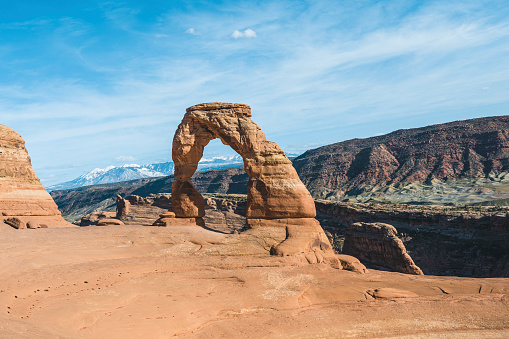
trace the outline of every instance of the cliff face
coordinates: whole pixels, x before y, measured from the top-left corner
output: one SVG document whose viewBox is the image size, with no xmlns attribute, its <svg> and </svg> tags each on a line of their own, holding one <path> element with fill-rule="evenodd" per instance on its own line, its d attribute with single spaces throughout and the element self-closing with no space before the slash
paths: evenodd
<svg viewBox="0 0 509 339">
<path fill-rule="evenodd" d="M 62 218 L 57 206 L 48 193 L 44 189 L 32 167 L 30 157 L 25 146 L 25 142 L 19 134 L 10 128 L 4 125 L 0 125 L 0 223 L 3 221 L 16 228 L 59 227 L 64 227 L 71 226 Z"/>
<path fill-rule="evenodd" d="M 363 139 L 354 139 L 310 150 L 294 160 L 294 166 L 302 180 L 310 190 L 316 193 L 322 190 L 336 190 L 340 195 L 358 193 L 378 187 L 407 182 L 429 182 L 434 179 L 438 180 L 485 177 L 492 172 L 496 174 L 509 171 L 509 116 L 501 116 L 460 121 L 414 129 L 400 130 L 385 135 Z"/>
<path fill-rule="evenodd" d="M 317 210 L 317 217 L 324 229 L 334 235 L 334 244 L 337 250 L 341 251 L 343 242 L 351 224 L 358 222 L 374 223 L 379 222 L 388 223 L 396 228 L 399 236 L 417 266 L 421 268 L 424 274 L 465 276 L 476 277 L 509 277 L 509 208 L 478 207 L 465 210 L 461 210 L 452 207 L 434 206 L 416 206 L 373 204 L 359 204 L 335 202 L 321 200 L 315 202 Z"/>
</svg>

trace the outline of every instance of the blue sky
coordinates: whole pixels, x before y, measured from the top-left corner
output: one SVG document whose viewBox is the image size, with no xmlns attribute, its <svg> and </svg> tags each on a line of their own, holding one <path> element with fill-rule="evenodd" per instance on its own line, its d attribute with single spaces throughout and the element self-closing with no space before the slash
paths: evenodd
<svg viewBox="0 0 509 339">
<path fill-rule="evenodd" d="M 326 144 L 444 122 L 509 113 L 509 4 L 505 1 L 362 1 L 67 1 L 3 1 L 0 16 L 0 122 L 17 130 L 25 139 L 36 171 L 44 185 L 66 181 L 92 169 L 113 164 L 162 162 L 170 160 L 173 134 L 187 107 L 201 102 L 220 101 L 250 104 L 254 119 L 270 140 L 277 142 L 289 153 L 297 153 Z M 214 141 L 206 149 L 206 156 L 233 154 L 228 147 Z"/>
</svg>

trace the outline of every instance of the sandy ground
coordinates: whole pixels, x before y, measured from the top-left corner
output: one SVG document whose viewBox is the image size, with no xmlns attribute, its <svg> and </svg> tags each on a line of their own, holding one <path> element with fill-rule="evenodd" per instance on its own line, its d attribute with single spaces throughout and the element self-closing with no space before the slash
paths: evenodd
<svg viewBox="0 0 509 339">
<path fill-rule="evenodd" d="M 334 269 L 323 264 L 308 265 L 297 260 L 269 256 L 264 242 L 248 235 L 226 235 L 195 227 L 165 227 L 120 226 L 55 229 L 15 230 L 0 223 L 0 338 L 322 338 L 348 338 L 353 337 L 388 338 L 509 338 L 509 279 L 475 279 L 450 277 L 416 276 L 371 270 L 365 275 Z M 374 298 L 366 291 L 378 289 L 379 298 Z"/>
</svg>

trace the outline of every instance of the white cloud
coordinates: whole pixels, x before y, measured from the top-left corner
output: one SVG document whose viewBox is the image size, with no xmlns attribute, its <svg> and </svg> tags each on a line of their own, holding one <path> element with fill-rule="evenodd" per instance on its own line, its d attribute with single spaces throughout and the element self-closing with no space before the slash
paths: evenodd
<svg viewBox="0 0 509 339">
<path fill-rule="evenodd" d="M 247 29 L 243 32 L 236 30 L 234 31 L 231 36 L 232 37 L 236 39 L 241 38 L 252 38 L 257 37 L 257 36 L 256 32 L 250 29 Z"/>
<path fill-rule="evenodd" d="M 158 38 L 166 38 L 170 36 L 167 34 L 155 34 L 155 37 Z"/>
<path fill-rule="evenodd" d="M 198 31 L 197 33 L 196 31 L 192 26 L 190 29 L 189 27 L 186 31 L 186 33 L 193 35 L 199 35 Z"/>
</svg>

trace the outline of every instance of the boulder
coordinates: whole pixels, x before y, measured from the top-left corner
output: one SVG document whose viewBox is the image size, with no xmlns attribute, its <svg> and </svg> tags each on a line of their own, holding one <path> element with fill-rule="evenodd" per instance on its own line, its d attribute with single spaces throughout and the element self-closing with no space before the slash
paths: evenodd
<svg viewBox="0 0 509 339">
<path fill-rule="evenodd" d="M 86 226 L 95 225 L 102 219 L 109 218 L 107 219 L 115 218 L 116 214 L 115 212 L 110 212 L 98 211 L 100 212 L 96 212 L 90 213 L 82 217 L 80 224 L 81 227 Z"/>
<path fill-rule="evenodd" d="M 359 222 L 351 225 L 346 232 L 342 253 L 353 255 L 365 261 L 380 267 L 399 272 L 410 274 L 419 275 L 423 274 L 422 270 L 415 264 L 410 256 L 407 252 L 403 242 L 397 236 L 397 230 L 391 225 L 377 222 L 375 223 Z"/>
<path fill-rule="evenodd" d="M 105 218 L 99 220 L 96 225 L 99 226 L 103 226 L 120 225 L 124 225 L 124 224 L 121 220 L 110 218 Z"/>
<path fill-rule="evenodd" d="M 17 229 L 25 229 L 26 227 L 26 226 L 25 222 L 24 222 L 18 218 L 14 217 L 12 217 L 4 220 L 4 224 L 5 223 Z"/>
<path fill-rule="evenodd" d="M 34 229 L 41 228 L 41 227 L 37 222 L 30 220 L 26 225 L 28 229 Z"/>
</svg>

